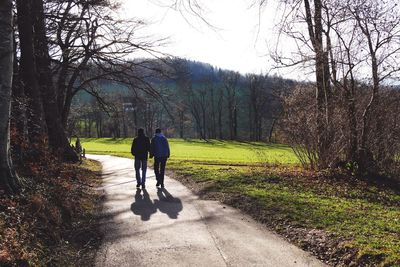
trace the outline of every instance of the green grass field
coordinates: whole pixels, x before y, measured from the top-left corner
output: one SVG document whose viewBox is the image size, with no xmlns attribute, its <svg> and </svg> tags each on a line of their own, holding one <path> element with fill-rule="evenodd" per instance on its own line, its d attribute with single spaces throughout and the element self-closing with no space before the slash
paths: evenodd
<svg viewBox="0 0 400 267">
<path fill-rule="evenodd" d="M 298 161 L 290 147 L 283 145 L 276 144 L 268 145 L 263 143 L 253 142 L 222 141 L 212 140 L 208 142 L 200 140 L 169 139 L 171 151 L 171 160 L 176 161 L 193 161 L 224 164 L 225 163 L 232 164 L 239 163 L 262 163 L 267 162 L 271 164 L 298 164 Z M 130 150 L 132 139 L 115 139 L 109 138 L 93 139 L 85 138 L 81 140 L 82 146 L 86 149 L 86 153 L 115 155 L 125 157 L 131 157 Z"/>
<path fill-rule="evenodd" d="M 183 182 L 189 182 L 199 187 L 204 194 L 221 195 L 220 200 L 240 198 L 228 204 L 249 211 L 254 216 L 270 225 L 278 232 L 285 234 L 286 227 L 323 230 L 327 234 L 332 233 L 342 240 L 347 240 L 341 245 L 357 250 L 357 265 L 376 266 L 400 266 L 400 195 L 394 190 L 372 186 L 360 181 L 347 181 L 347 178 L 337 179 L 328 173 L 315 173 L 301 170 L 298 161 L 290 148 L 284 145 L 269 145 L 261 143 L 251 143 L 227 141 L 210 141 L 170 139 L 171 157 L 168 163 L 168 168 L 174 170 L 175 176 Z M 132 158 L 130 151 L 131 139 L 83 139 L 82 144 L 87 153 L 108 154 Z M 246 203 L 241 203 L 240 197 L 245 199 Z M 248 209 L 249 204 L 252 208 Z"/>
</svg>

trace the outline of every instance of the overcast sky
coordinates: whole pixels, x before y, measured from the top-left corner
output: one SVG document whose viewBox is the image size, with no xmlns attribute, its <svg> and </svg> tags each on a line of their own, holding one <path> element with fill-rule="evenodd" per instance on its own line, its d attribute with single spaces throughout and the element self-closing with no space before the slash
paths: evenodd
<svg viewBox="0 0 400 267">
<path fill-rule="evenodd" d="M 177 11 L 159 4 L 169 0 L 120 0 L 123 4 L 122 11 L 124 16 L 132 18 L 141 18 L 152 24 L 146 31 L 158 37 L 169 37 L 169 45 L 163 48 L 164 52 L 177 56 L 204 62 L 223 68 L 234 70 L 244 73 L 271 73 L 272 62 L 268 55 L 268 47 L 274 47 L 274 35 L 273 26 L 276 21 L 276 8 L 271 5 L 264 9 L 259 22 L 259 7 L 251 5 L 252 0 L 199 0 L 203 9 L 203 17 L 214 27 L 209 27 L 199 19 L 189 13 L 181 14 Z M 286 72 L 280 72 L 281 75 L 288 76 Z M 299 78 L 292 74 L 290 78 Z"/>
</svg>

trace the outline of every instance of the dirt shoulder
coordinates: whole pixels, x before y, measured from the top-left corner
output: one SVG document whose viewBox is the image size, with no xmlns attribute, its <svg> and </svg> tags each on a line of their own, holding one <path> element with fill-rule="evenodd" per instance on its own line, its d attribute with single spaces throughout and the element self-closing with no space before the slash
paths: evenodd
<svg viewBox="0 0 400 267">
<path fill-rule="evenodd" d="M 0 266 L 92 266 L 96 250 L 101 240 L 97 217 L 101 206 L 102 192 L 95 190 L 101 182 L 100 177 L 101 167 L 100 163 L 90 160 L 84 160 L 83 164 L 63 164 L 52 160 L 42 164 L 36 162 L 27 164 L 18 170 L 24 181 L 24 188 L 20 194 L 13 196 L 2 195 L 0 202 Z"/>
</svg>

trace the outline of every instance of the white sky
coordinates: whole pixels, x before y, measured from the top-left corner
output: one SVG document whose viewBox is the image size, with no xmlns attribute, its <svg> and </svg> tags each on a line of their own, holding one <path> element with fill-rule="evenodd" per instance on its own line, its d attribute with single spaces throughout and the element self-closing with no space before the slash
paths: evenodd
<svg viewBox="0 0 400 267">
<path fill-rule="evenodd" d="M 157 37 L 169 37 L 169 44 L 161 50 L 172 55 L 209 63 L 212 65 L 245 73 L 278 73 L 275 70 L 271 72 L 272 61 L 268 55 L 268 47 L 274 47 L 273 29 L 276 8 L 271 5 L 264 9 L 262 13 L 261 24 L 259 22 L 259 11 L 257 6 L 251 6 L 252 0 L 198 0 L 203 8 L 203 15 L 216 29 L 208 26 L 193 15 L 188 14 L 184 15 L 170 8 L 160 6 L 160 3 L 169 2 L 165 0 L 121 0 L 123 16 L 130 18 L 139 18 L 151 23 L 151 27 L 146 29 L 146 33 L 150 33 Z M 280 72 L 283 77 L 300 78 L 293 75 Z"/>
</svg>

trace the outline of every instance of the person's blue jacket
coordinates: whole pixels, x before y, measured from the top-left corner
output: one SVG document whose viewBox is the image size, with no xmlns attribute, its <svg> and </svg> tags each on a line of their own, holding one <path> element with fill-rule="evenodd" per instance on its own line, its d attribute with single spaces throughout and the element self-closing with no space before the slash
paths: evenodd
<svg viewBox="0 0 400 267">
<path fill-rule="evenodd" d="M 157 133 L 151 140 L 151 147 L 150 154 L 151 158 L 153 156 L 156 158 L 168 158 L 170 157 L 170 153 L 169 144 L 165 136 L 161 133 Z"/>
</svg>

